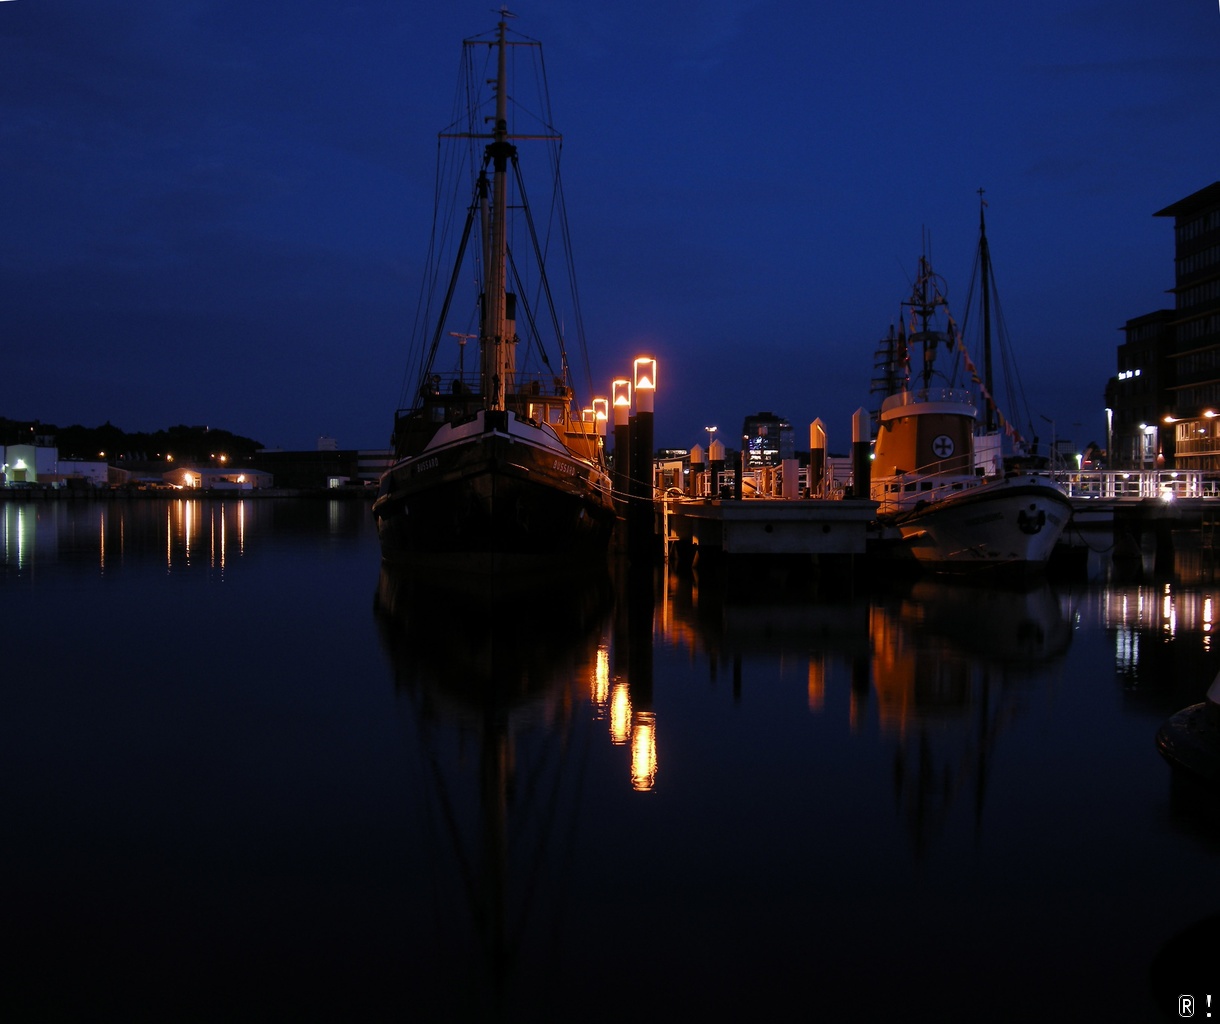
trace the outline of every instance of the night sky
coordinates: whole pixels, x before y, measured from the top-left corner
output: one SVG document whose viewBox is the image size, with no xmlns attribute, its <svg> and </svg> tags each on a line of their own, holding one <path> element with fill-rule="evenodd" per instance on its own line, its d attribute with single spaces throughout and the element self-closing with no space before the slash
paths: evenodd
<svg viewBox="0 0 1220 1024">
<path fill-rule="evenodd" d="M 769 409 L 792 419 L 800 448 L 814 416 L 826 422 L 832 450 L 847 450 L 852 411 L 868 404 L 875 343 L 897 319 L 926 236 L 955 311 L 963 309 L 975 250 L 980 186 L 986 190 L 988 230 L 1005 319 L 1034 419 L 1081 444 L 1105 438 L 1104 393 L 1125 319 L 1173 305 L 1173 222 L 1151 214 L 1220 178 L 1220 14 L 1216 0 L 1068 0 L 815 3 L 720 0 L 522 1 L 512 29 L 543 43 L 557 126 L 564 132 L 565 186 L 595 380 L 608 384 L 645 351 L 660 360 L 655 438 L 659 446 L 703 444 L 713 423 L 730 446 L 745 414 Z M 346 447 L 385 447 L 406 367 L 408 336 L 429 231 L 436 137 L 449 115 L 463 39 L 493 30 L 495 4 L 398 2 L 229 3 L 216 0 L 6 0 L 0 3 L 0 303 L 5 387 L 0 416 L 144 431 L 182 423 L 218 426 L 280 448 L 312 448 L 321 434 Z"/>
</svg>

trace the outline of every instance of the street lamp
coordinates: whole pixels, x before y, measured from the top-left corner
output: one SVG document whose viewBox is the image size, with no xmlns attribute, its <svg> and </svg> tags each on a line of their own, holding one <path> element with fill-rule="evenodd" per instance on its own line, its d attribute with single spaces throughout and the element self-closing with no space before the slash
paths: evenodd
<svg viewBox="0 0 1220 1024">
<path fill-rule="evenodd" d="M 1145 469 L 1146 457 L 1149 457 L 1155 467 L 1155 457 L 1153 453 L 1156 446 L 1155 437 L 1158 427 L 1154 424 L 1139 423 L 1141 448 L 1139 462 L 1141 472 Z"/>
<path fill-rule="evenodd" d="M 1106 468 L 1113 468 L 1115 463 L 1112 449 L 1113 441 L 1113 409 L 1109 407 L 1105 408 L 1107 432 L 1106 463 Z"/>
</svg>

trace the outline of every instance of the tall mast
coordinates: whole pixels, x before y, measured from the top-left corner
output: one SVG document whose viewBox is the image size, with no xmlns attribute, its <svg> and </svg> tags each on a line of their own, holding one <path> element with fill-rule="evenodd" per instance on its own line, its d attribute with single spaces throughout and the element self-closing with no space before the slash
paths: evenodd
<svg viewBox="0 0 1220 1024">
<path fill-rule="evenodd" d="M 496 28 L 498 52 L 494 122 L 491 142 L 485 150 L 492 167 L 490 209 L 484 211 L 484 227 L 487 251 L 480 361 L 482 391 L 488 408 L 503 410 L 507 391 L 512 387 L 515 370 L 515 304 L 507 292 L 507 192 L 508 164 L 515 157 L 516 147 L 508 141 L 507 110 L 507 21 L 501 20 Z M 501 11 L 502 18 L 507 17 L 507 11 Z"/>
<path fill-rule="evenodd" d="M 992 358 L 990 311 L 990 295 L 991 273 L 988 242 L 986 238 L 984 212 L 986 204 L 982 197 L 984 191 L 981 187 L 978 191 L 980 198 L 980 233 L 979 252 L 982 293 L 984 383 L 988 396 L 994 396 Z M 985 430 L 989 433 L 996 429 L 994 404 L 990 398 L 984 402 L 985 410 Z"/>
<path fill-rule="evenodd" d="M 933 321 L 938 309 L 945 307 L 947 303 L 926 254 L 919 257 L 919 270 L 910 300 L 903 304 L 910 307 L 919 324 L 912 323 L 912 330 L 907 339 L 908 350 L 918 344 L 922 347 L 922 366 L 918 372 L 922 389 L 930 387 L 935 367 L 938 346 L 942 341 L 951 348 L 952 342 L 948 335 L 934 328 Z"/>
</svg>

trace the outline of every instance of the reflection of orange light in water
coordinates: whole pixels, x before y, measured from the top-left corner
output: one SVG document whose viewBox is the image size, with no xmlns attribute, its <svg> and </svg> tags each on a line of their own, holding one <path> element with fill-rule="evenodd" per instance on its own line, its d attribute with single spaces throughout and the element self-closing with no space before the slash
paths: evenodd
<svg viewBox="0 0 1220 1024">
<path fill-rule="evenodd" d="M 599 720 L 605 713 L 610 691 L 609 649 L 605 644 L 600 644 L 597 650 L 595 667 L 592 678 L 592 689 L 591 698 L 597 710 L 597 716 Z"/>
<path fill-rule="evenodd" d="M 809 662 L 807 687 L 809 711 L 819 712 L 824 708 L 826 668 L 824 660 L 818 657 L 812 657 Z"/>
<path fill-rule="evenodd" d="M 629 689 L 626 683 L 620 682 L 614 686 L 610 704 L 610 730 L 612 741 L 616 744 L 624 744 L 628 741 L 630 733 L 631 707 Z"/>
<path fill-rule="evenodd" d="M 655 727 L 655 715 L 643 712 L 637 716 L 632 733 L 632 758 L 631 769 L 633 789 L 640 792 L 651 790 L 655 784 L 657 765 Z"/>
<path fill-rule="evenodd" d="M 879 724 L 883 733 L 896 732 L 901 735 L 912 710 L 915 680 L 915 653 L 910 647 L 902 630 L 885 611 L 873 608 L 869 615 L 869 631 L 872 653 L 872 680 L 878 703 Z M 858 727 L 856 698 L 852 697 L 852 731 Z"/>
</svg>

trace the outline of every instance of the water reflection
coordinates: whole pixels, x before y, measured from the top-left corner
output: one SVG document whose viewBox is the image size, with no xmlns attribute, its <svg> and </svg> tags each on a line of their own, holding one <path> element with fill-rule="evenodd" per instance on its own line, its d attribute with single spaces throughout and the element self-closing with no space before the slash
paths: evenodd
<svg viewBox="0 0 1220 1024">
<path fill-rule="evenodd" d="M 1115 584 L 1088 592 L 1080 606 L 1080 611 L 1103 625 L 1110 642 L 1115 679 L 1128 701 L 1136 707 L 1163 710 L 1167 700 L 1173 709 L 1200 701 L 1216 672 L 1216 614 L 1220 587 L 1215 584 L 1184 584 L 1176 580 L 1153 583 Z"/>
<path fill-rule="evenodd" d="M 848 694 L 848 721 L 852 736 L 873 729 L 893 750 L 893 785 L 898 806 L 919 852 L 944 825 L 952 804 L 968 797 L 977 828 L 983 808 L 992 755 L 1007 723 L 1020 712 L 1021 697 L 1045 666 L 1063 658 L 1073 636 L 1069 606 L 1044 582 L 1031 588 L 996 589 L 927 577 L 902 590 L 860 595 L 793 589 L 746 591 L 699 586 L 696 580 L 671 579 L 666 633 L 671 640 L 705 652 L 713 679 L 724 661 L 731 665 L 733 696 L 739 701 L 748 682 L 744 666 L 764 651 L 779 656 L 783 673 L 805 676 L 809 713 L 827 714 L 828 691 L 840 687 Z"/>
<path fill-rule="evenodd" d="M 433 868 L 444 892 L 460 892 L 487 972 L 488 990 L 462 992 L 471 1013 L 498 1012 L 506 996 L 518 952 L 529 937 L 546 944 L 564 932 L 562 878 L 569 877 L 570 841 L 580 817 L 593 720 L 603 718 L 624 685 L 613 677 L 606 631 L 611 598 L 609 579 L 576 584 L 565 582 L 502 596 L 477 589 L 440 588 L 399 568 L 382 565 L 374 605 L 382 642 L 392 665 L 396 690 L 411 712 L 409 726 L 425 769 L 426 791 L 421 795 Z M 465 943 L 453 913 L 443 939 L 450 954 L 461 958 Z"/>
<path fill-rule="evenodd" d="M 881 733 L 894 738 L 894 793 L 918 852 L 925 852 L 930 841 L 944 828 L 952 808 L 958 801 L 967 801 L 975 830 L 980 830 L 994 754 L 1007 726 L 1022 712 L 1022 699 L 1030 689 L 1034 671 L 1064 655 L 1071 643 L 1071 629 L 1062 605 L 1048 585 L 1016 590 L 984 589 L 932 580 L 917 583 L 907 595 L 874 609 L 870 632 L 874 687 L 877 695 Z"/>
<path fill-rule="evenodd" d="M 368 511 L 362 503 L 335 500 L 315 503 L 243 499 L 182 498 L 178 499 L 89 501 L 70 500 L 0 503 L 0 565 L 7 576 L 27 576 L 56 563 L 81 568 L 91 564 L 103 573 L 129 562 L 159 561 L 168 573 L 198 566 L 221 572 L 246 555 L 251 536 L 297 531 L 321 518 L 332 535 L 353 534 Z"/>
</svg>

